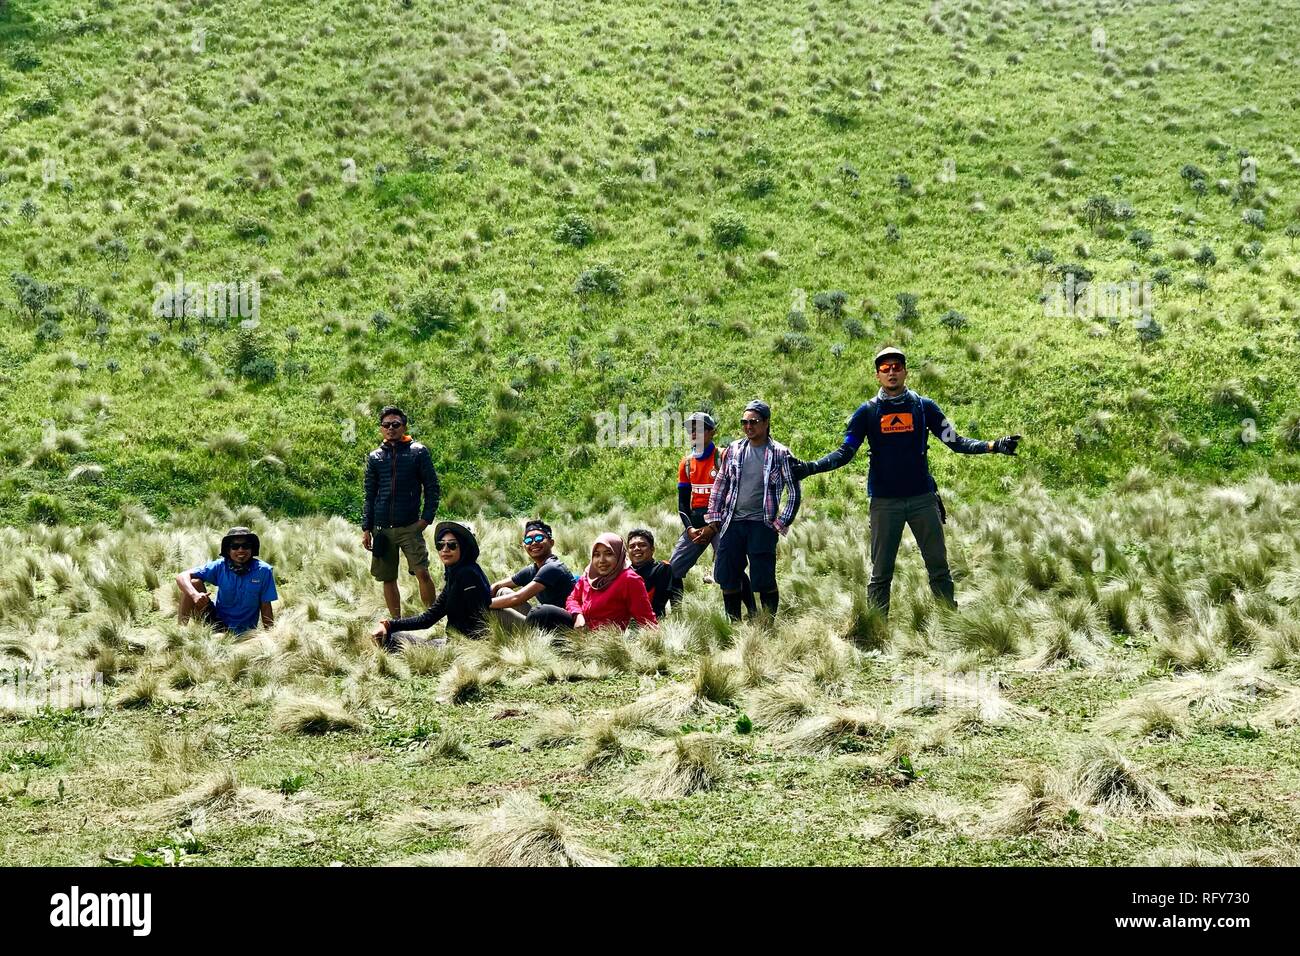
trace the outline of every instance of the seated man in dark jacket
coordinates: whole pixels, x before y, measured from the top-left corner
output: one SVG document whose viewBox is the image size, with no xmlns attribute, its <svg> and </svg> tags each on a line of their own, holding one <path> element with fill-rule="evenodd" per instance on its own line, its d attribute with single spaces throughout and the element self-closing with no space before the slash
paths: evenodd
<svg viewBox="0 0 1300 956">
<path fill-rule="evenodd" d="M 434 601 L 436 588 L 429 574 L 428 554 L 422 533 L 432 521 L 440 499 L 440 487 L 429 449 L 406 434 L 407 417 L 401 408 L 386 405 L 379 418 L 383 441 L 367 458 L 364 481 L 363 546 L 372 552 L 371 573 L 383 586 L 385 602 L 391 617 L 400 617 L 401 599 L 398 584 L 399 550 L 406 555 L 408 572 L 417 578 L 422 601 L 427 607 Z"/>
<path fill-rule="evenodd" d="M 655 543 L 653 533 L 646 528 L 636 528 L 629 532 L 626 537 L 628 555 L 632 569 L 643 579 L 656 619 L 661 619 L 664 613 L 673 589 L 674 581 L 673 571 L 668 562 L 654 559 Z"/>
<path fill-rule="evenodd" d="M 400 650 L 403 645 L 433 643 L 432 639 L 421 639 L 405 632 L 424 630 L 446 617 L 448 628 L 468 637 L 481 637 L 487 628 L 486 612 L 490 598 L 488 580 L 478 564 L 479 546 L 471 530 L 456 522 L 444 521 L 436 525 L 434 537 L 439 556 L 445 568 L 445 585 L 434 603 L 421 614 L 396 620 L 382 620 L 371 635 L 389 651 Z"/>
</svg>

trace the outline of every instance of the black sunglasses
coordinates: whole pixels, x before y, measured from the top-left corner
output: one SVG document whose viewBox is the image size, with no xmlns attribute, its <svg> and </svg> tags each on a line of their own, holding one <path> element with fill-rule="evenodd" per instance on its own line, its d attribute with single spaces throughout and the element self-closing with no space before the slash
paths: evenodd
<svg viewBox="0 0 1300 956">
<path fill-rule="evenodd" d="M 762 423 L 763 420 L 758 418 L 750 419 L 742 418 L 740 421 L 741 426 L 744 427 L 756 426 L 758 424 Z"/>
<path fill-rule="evenodd" d="M 398 428 L 405 424 L 405 423 L 399 420 L 393 420 L 395 421 L 381 422 L 380 427 L 385 429 Z"/>
<path fill-rule="evenodd" d="M 542 534 L 535 534 L 533 535 L 528 535 L 524 536 L 523 541 L 524 545 L 541 543 L 546 540 L 546 536 Z"/>
<path fill-rule="evenodd" d="M 449 541 L 441 541 L 436 543 L 436 549 L 439 551 L 452 551 L 459 550 L 458 542 L 453 540 Z"/>
<path fill-rule="evenodd" d="M 232 551 L 237 550 L 251 550 L 252 546 L 250 542 L 231 542 L 228 548 Z"/>
</svg>

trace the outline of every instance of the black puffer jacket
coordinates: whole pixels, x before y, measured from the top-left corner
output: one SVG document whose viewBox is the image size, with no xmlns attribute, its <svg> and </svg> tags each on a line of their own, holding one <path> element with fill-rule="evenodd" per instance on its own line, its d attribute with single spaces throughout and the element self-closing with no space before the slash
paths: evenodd
<svg viewBox="0 0 1300 956">
<path fill-rule="evenodd" d="M 422 519 L 432 523 L 440 497 L 440 487 L 430 452 L 423 444 L 413 441 L 404 441 L 396 444 L 385 442 L 367 456 L 364 484 L 365 496 L 361 529 L 371 532 L 374 528 L 403 527 Z"/>
</svg>

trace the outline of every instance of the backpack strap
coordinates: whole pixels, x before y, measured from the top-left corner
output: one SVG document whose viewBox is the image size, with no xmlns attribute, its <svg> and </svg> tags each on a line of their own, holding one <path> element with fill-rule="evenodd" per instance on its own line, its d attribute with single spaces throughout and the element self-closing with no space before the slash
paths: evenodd
<svg viewBox="0 0 1300 956">
<path fill-rule="evenodd" d="M 928 460 L 928 446 L 927 433 L 925 425 L 925 420 L 924 399 L 918 393 L 917 398 L 917 405 L 919 425 L 919 437 L 922 447 L 922 456 Z"/>
</svg>

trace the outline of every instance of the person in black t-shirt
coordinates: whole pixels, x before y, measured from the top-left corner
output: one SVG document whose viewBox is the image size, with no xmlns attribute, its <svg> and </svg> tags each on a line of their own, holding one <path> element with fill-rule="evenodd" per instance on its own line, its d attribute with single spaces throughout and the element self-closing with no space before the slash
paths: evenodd
<svg viewBox="0 0 1300 956">
<path fill-rule="evenodd" d="M 511 576 L 491 584 L 490 610 L 508 627 L 517 627 L 526 623 L 547 627 L 568 626 L 558 616 L 571 617 L 564 608 L 575 581 L 573 574 L 553 553 L 554 541 L 551 526 L 538 519 L 532 519 L 525 524 L 522 546 L 532 562 Z M 539 601 L 536 607 L 529 603 L 535 597 Z"/>
<path fill-rule="evenodd" d="M 632 568 L 644 581 L 656 618 L 662 618 L 672 592 L 674 581 L 672 568 L 667 561 L 656 561 L 654 557 L 655 542 L 652 532 L 643 528 L 636 528 L 626 534 L 627 549 Z"/>
</svg>

